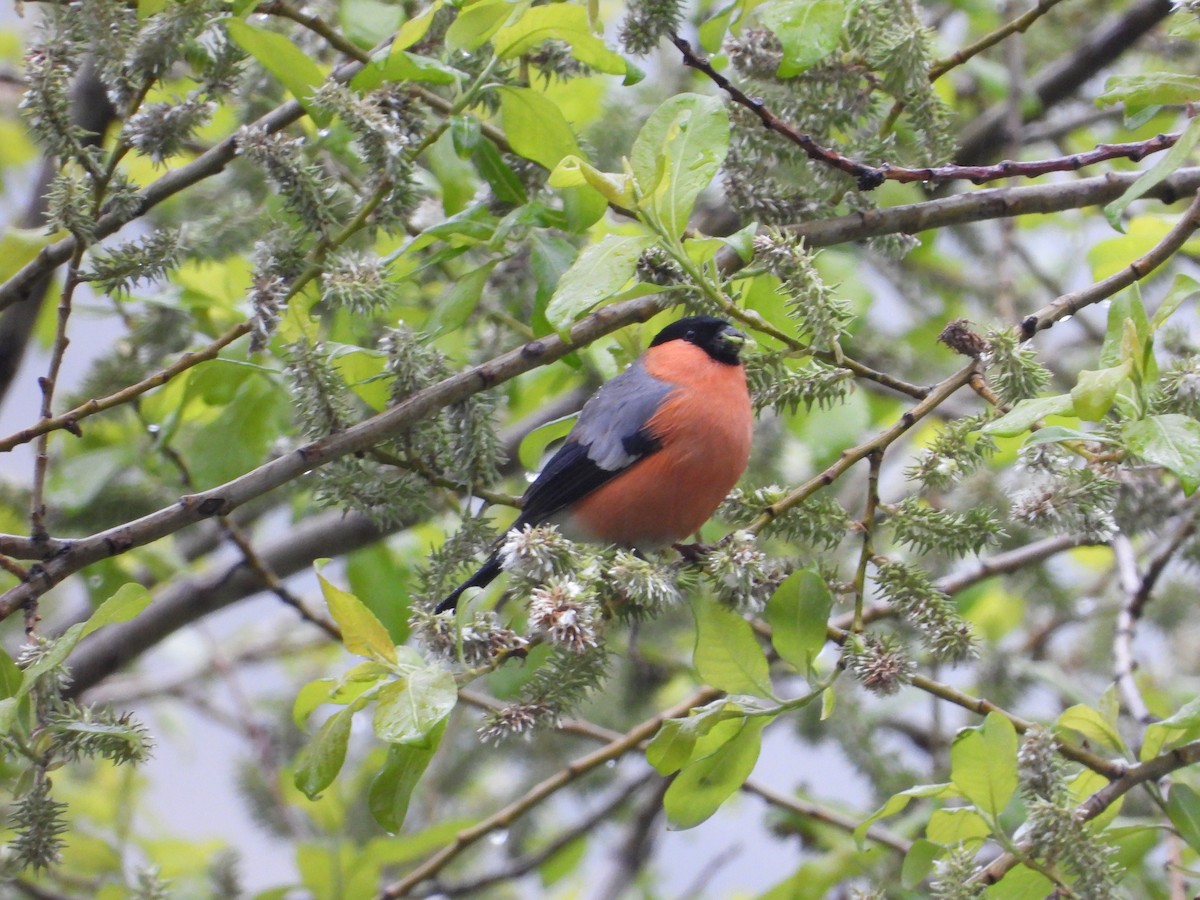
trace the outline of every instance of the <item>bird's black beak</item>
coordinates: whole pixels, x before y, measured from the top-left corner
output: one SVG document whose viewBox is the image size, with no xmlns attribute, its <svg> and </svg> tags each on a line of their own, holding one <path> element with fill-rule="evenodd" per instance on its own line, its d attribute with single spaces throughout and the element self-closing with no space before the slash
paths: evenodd
<svg viewBox="0 0 1200 900">
<path fill-rule="evenodd" d="M 742 332 L 727 324 L 720 332 L 721 339 L 733 349 L 735 353 L 739 353 L 748 345 L 753 345 L 755 342 Z"/>
</svg>

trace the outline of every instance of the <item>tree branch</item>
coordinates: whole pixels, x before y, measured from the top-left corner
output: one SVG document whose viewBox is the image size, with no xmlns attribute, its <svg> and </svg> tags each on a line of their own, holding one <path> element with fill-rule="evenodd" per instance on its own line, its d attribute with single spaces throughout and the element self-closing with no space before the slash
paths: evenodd
<svg viewBox="0 0 1200 900">
<path fill-rule="evenodd" d="M 1151 29 L 1169 15 L 1172 9 L 1171 0 L 1142 0 L 1123 12 L 1105 21 L 1091 34 L 1085 36 L 1070 54 L 1048 66 L 1030 82 L 1037 108 L 1025 114 L 1026 121 L 1039 117 L 1047 110 L 1072 95 L 1103 68 L 1109 66 Z M 1002 103 L 978 116 L 964 131 L 964 137 L 956 157 L 961 163 L 972 164 L 993 158 L 998 148 L 1006 145 L 1006 109 Z"/>
<path fill-rule="evenodd" d="M 0 620 L 12 614 L 71 574 L 96 561 L 140 547 L 209 517 L 224 515 L 243 504 L 334 460 L 369 448 L 410 428 L 413 424 L 441 408 L 462 401 L 479 392 L 497 386 L 522 373 L 547 364 L 625 325 L 647 320 L 660 310 L 661 298 L 652 295 L 609 306 L 585 318 L 571 329 L 568 341 L 554 334 L 531 342 L 487 362 L 466 369 L 407 398 L 395 406 L 345 430 L 304 445 L 225 484 L 181 498 L 173 504 L 141 518 L 71 542 L 43 564 L 31 570 L 32 579 L 0 595 Z"/>
<path fill-rule="evenodd" d="M 1107 299 L 1126 287 L 1144 278 L 1171 258 L 1186 242 L 1200 226 L 1200 193 L 1197 193 L 1179 221 L 1156 246 L 1121 270 L 1087 288 L 1062 295 L 1049 304 L 1023 320 L 1020 327 L 1022 339 L 1027 340 L 1039 331 L 1047 329 L 1063 319 L 1072 316 L 1084 308 Z"/>
<path fill-rule="evenodd" d="M 1148 155 L 1166 150 L 1176 143 L 1180 134 L 1161 134 L 1144 141 L 1121 144 L 1102 144 L 1089 151 L 1045 160 L 1029 161 L 1008 160 L 989 166 L 954 164 L 933 167 L 909 168 L 889 164 L 871 165 L 854 160 L 818 143 L 811 135 L 801 132 L 769 110 L 761 98 L 751 98 L 722 74 L 716 71 L 707 59 L 696 54 L 688 42 L 673 33 L 669 38 L 683 56 L 684 64 L 703 73 L 736 102 L 757 116 L 765 127 L 799 147 L 810 159 L 840 171 L 854 178 L 860 191 L 872 190 L 886 181 L 905 183 L 936 183 L 965 180 L 978 184 L 1010 177 L 1035 177 L 1055 172 L 1074 171 L 1104 161 L 1121 158 L 1139 161 Z"/>
<path fill-rule="evenodd" d="M 550 796 L 591 771 L 636 749 L 642 741 L 651 738 L 664 720 L 685 715 L 693 708 L 715 699 L 721 693 L 707 686 L 680 703 L 646 720 L 604 746 L 570 763 L 560 771 L 536 785 L 523 795 L 478 823 L 458 833 L 452 843 L 443 848 L 401 879 L 377 894 L 378 900 L 391 900 L 409 895 L 415 887 L 435 875 L 465 850 L 491 832 L 506 827 Z"/>
</svg>

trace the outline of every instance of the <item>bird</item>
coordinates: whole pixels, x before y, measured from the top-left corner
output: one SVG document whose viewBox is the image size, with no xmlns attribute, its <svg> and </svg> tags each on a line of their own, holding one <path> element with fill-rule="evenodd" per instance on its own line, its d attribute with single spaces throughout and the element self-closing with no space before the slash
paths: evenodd
<svg viewBox="0 0 1200 900">
<path fill-rule="evenodd" d="M 741 351 L 748 338 L 724 319 L 704 315 L 681 318 L 660 330 L 637 361 L 606 383 L 585 403 L 571 432 L 523 495 L 521 512 L 509 530 L 552 523 L 569 539 L 645 551 L 674 544 L 697 531 L 710 518 L 745 470 L 751 449 L 753 416 Z M 453 610 L 465 589 L 489 585 L 502 571 L 498 547 L 475 573 L 435 607 L 435 614 Z"/>
</svg>

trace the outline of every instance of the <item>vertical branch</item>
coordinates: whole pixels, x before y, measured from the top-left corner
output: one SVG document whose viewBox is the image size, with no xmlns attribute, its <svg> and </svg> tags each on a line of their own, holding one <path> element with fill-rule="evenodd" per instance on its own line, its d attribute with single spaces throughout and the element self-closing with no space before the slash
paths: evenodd
<svg viewBox="0 0 1200 900">
<path fill-rule="evenodd" d="M 1168 563 L 1195 531 L 1200 508 L 1192 501 L 1179 526 L 1148 564 L 1144 573 L 1139 575 L 1133 548 L 1128 538 L 1121 533 L 1111 542 L 1116 559 L 1119 582 L 1124 598 L 1117 620 L 1113 640 L 1114 678 L 1131 716 L 1142 726 L 1149 724 L 1153 719 L 1137 686 L 1134 675 L 1137 665 L 1132 648 L 1138 622 L 1143 615 L 1154 588 Z"/>
<path fill-rule="evenodd" d="M 84 240 L 77 235 L 76 246 L 68 265 L 65 282 L 59 302 L 55 337 L 47 374 L 39 379 L 42 396 L 40 415 L 43 420 L 52 417 L 53 396 L 64 355 L 69 342 L 66 332 L 74 294 L 79 282 L 79 268 L 85 248 Z M 43 434 L 38 437 L 35 447 L 35 461 L 30 503 L 30 515 L 31 535 L 35 541 L 43 541 L 49 536 L 45 526 L 46 509 L 44 495 L 48 464 L 48 434 Z"/>
<path fill-rule="evenodd" d="M 867 495 L 863 519 L 860 523 L 863 539 L 859 562 L 853 583 L 855 605 L 852 629 L 854 633 L 861 633 L 864 626 L 863 612 L 865 600 L 867 566 L 874 555 L 874 544 L 873 537 L 879 504 L 878 489 L 880 472 L 883 458 L 883 449 L 875 449 L 868 454 L 869 469 Z"/>
<path fill-rule="evenodd" d="M 1114 677 L 1122 699 L 1132 718 L 1140 725 L 1147 725 L 1152 719 L 1134 676 L 1136 665 L 1132 649 L 1137 622 L 1143 612 L 1136 600 L 1141 581 L 1132 544 L 1126 535 L 1120 533 L 1112 540 L 1112 548 L 1115 556 L 1118 582 L 1125 597 L 1118 614 L 1113 641 Z"/>
</svg>

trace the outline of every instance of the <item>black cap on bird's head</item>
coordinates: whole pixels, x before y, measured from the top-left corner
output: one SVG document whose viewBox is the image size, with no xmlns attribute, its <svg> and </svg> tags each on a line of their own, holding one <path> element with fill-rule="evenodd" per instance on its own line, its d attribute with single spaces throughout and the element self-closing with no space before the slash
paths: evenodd
<svg viewBox="0 0 1200 900">
<path fill-rule="evenodd" d="M 724 320 L 710 316 L 691 316 L 679 320 L 661 330 L 650 343 L 651 347 L 677 340 L 683 340 L 702 348 L 713 360 L 730 365 L 736 365 L 740 362 L 739 355 L 743 346 L 747 340 L 746 336 Z"/>
</svg>

